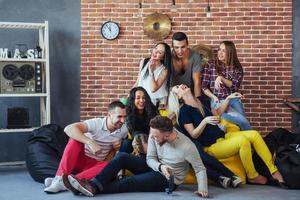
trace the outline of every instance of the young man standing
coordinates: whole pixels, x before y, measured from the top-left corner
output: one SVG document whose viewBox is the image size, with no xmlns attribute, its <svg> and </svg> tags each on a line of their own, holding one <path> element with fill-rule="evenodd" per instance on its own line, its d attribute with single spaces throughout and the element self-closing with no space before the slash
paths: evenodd
<svg viewBox="0 0 300 200">
<path fill-rule="evenodd" d="M 126 137 L 128 131 L 126 125 L 124 124 L 126 116 L 126 110 L 124 104 L 118 101 L 115 101 L 109 104 L 107 116 L 102 118 L 96 118 L 71 124 L 66 127 L 64 131 L 70 138 L 68 143 L 65 149 L 56 174 L 55 178 L 45 178 L 45 184 L 46 188 L 43 190 L 47 193 L 56 193 L 67 190 L 62 179 L 63 175 L 68 175 L 77 172 L 76 177 L 80 179 L 90 179 L 95 177 L 108 163 L 105 159 L 110 152 L 114 149 L 119 149 L 122 139 Z"/>
<path fill-rule="evenodd" d="M 198 189 L 195 193 L 206 198 L 208 195 L 206 171 L 195 146 L 187 137 L 173 129 L 172 121 L 169 118 L 160 116 L 155 116 L 150 122 L 150 134 L 148 144 L 147 156 L 146 161 L 143 158 L 134 156 L 131 154 L 123 153 L 118 153 L 110 163 L 93 179 L 89 181 L 79 179 L 73 175 L 69 175 L 66 180 L 64 177 L 65 185 L 75 194 L 81 193 L 87 196 L 94 196 L 100 193 L 144 192 L 163 192 L 169 185 L 168 180 L 171 174 L 174 176 L 174 189 L 183 182 L 184 178 L 188 172 L 189 168 L 189 164 L 191 164 L 196 174 L 198 185 Z M 132 172 L 135 175 L 126 177 L 120 180 L 116 180 L 115 178 L 120 169 L 126 169 Z"/>
<path fill-rule="evenodd" d="M 172 45 L 173 49 L 172 60 L 173 64 L 171 76 L 171 86 L 179 85 L 184 84 L 191 88 L 193 93 L 196 97 L 201 96 L 201 80 L 202 60 L 199 54 L 193 50 L 189 48 L 188 39 L 185 33 L 181 32 L 175 32 L 172 38 Z"/>
</svg>

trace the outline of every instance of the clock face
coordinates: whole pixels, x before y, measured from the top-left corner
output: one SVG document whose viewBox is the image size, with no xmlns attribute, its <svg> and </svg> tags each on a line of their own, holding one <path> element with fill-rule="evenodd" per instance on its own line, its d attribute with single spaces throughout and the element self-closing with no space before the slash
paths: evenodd
<svg viewBox="0 0 300 200">
<path fill-rule="evenodd" d="M 113 40 L 117 38 L 120 32 L 120 28 L 118 24 L 116 22 L 110 21 L 108 21 L 104 23 L 101 28 L 101 33 L 104 38 L 108 40 Z"/>
</svg>

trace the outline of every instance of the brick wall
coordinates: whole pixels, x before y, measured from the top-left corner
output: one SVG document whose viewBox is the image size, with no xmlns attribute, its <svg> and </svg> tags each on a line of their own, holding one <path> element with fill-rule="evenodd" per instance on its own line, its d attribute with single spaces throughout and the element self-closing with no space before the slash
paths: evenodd
<svg viewBox="0 0 300 200">
<path fill-rule="evenodd" d="M 205 8 L 207 4 L 206 0 L 175 0 L 176 4 L 172 5 L 172 0 L 81 0 L 81 120 L 105 114 L 106 107 L 109 102 L 126 96 L 137 78 L 139 59 L 150 55 L 150 50 L 156 42 L 143 34 L 143 18 L 156 11 L 169 15 L 172 20 L 172 32 L 164 41 L 170 44 L 172 33 L 178 31 L 183 31 L 188 35 L 190 45 L 203 44 L 216 48 L 222 40 L 233 40 L 237 47 L 239 57 L 245 72 L 242 91 L 245 97 L 243 101 L 246 109 L 247 116 L 254 128 L 264 134 L 276 127 L 291 128 L 291 112 L 283 103 L 282 99 L 291 94 L 292 50 L 292 0 L 210 0 L 212 17 L 206 18 Z M 118 39 L 111 41 L 104 40 L 99 31 L 102 24 L 109 19 L 118 22 L 121 27 L 121 33 Z M 142 9 L 139 8 L 139 2 L 142 2 Z"/>
</svg>

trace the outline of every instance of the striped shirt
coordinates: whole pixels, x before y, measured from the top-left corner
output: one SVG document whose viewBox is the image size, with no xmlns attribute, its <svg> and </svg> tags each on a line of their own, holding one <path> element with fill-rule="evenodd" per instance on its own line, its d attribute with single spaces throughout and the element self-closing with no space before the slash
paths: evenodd
<svg viewBox="0 0 300 200">
<path fill-rule="evenodd" d="M 107 127 L 106 123 L 107 119 L 107 117 L 103 117 L 105 118 L 97 118 L 91 119 L 84 121 L 88 128 L 88 132 L 84 135 L 92 139 L 97 142 L 100 146 L 102 151 L 99 155 L 94 155 L 89 148 L 88 145 L 85 145 L 85 154 L 88 156 L 97 160 L 104 160 L 109 153 L 112 149 L 113 147 L 112 143 L 115 141 L 121 140 L 127 136 L 128 130 L 125 124 L 119 129 L 115 130 L 114 132 L 110 132 Z"/>
</svg>

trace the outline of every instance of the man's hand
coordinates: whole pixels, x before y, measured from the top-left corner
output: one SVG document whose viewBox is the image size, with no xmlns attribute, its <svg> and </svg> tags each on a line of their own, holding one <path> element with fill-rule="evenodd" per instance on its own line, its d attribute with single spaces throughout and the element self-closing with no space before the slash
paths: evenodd
<svg viewBox="0 0 300 200">
<path fill-rule="evenodd" d="M 205 198 L 209 198 L 209 196 L 208 192 L 195 191 L 194 193 L 199 196 Z"/>
<path fill-rule="evenodd" d="M 99 147 L 101 146 L 97 144 L 94 140 L 90 140 L 87 144 L 89 148 L 94 155 L 99 155 L 102 151 L 101 147 Z"/>
<path fill-rule="evenodd" d="M 173 168 L 170 167 L 170 166 L 163 164 L 161 166 L 161 171 L 164 176 L 169 180 L 170 176 L 172 172 Z"/>
<path fill-rule="evenodd" d="M 117 140 L 112 142 L 112 146 L 114 150 L 119 150 L 119 149 L 121 145 L 121 140 Z"/>
<path fill-rule="evenodd" d="M 222 76 L 218 76 L 215 81 L 215 88 L 218 89 L 220 88 L 221 84 L 223 84 L 222 78 L 224 78 Z"/>
<path fill-rule="evenodd" d="M 220 122 L 220 118 L 217 116 L 207 116 L 209 117 L 205 117 L 204 119 L 207 124 L 216 125 Z"/>
</svg>

